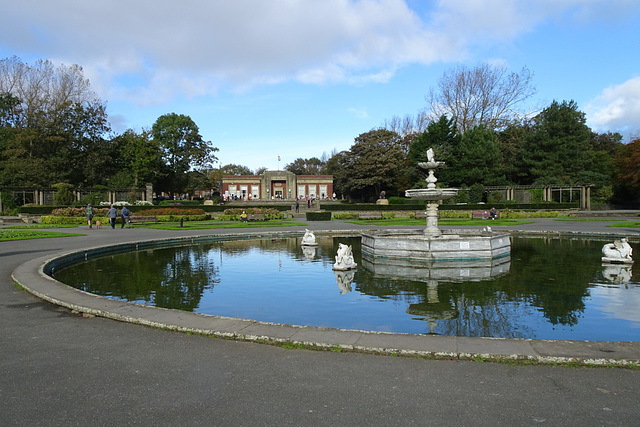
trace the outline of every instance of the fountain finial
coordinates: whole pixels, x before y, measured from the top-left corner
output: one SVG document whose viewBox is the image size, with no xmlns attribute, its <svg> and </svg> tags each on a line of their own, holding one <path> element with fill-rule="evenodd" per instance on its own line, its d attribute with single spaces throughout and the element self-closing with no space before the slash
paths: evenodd
<svg viewBox="0 0 640 427">
<path fill-rule="evenodd" d="M 431 170 L 437 169 L 438 168 L 445 164 L 445 162 L 439 162 L 435 160 L 435 156 L 434 151 L 431 147 L 427 151 L 427 162 L 420 162 L 419 161 L 418 166 L 424 169 Z"/>
</svg>

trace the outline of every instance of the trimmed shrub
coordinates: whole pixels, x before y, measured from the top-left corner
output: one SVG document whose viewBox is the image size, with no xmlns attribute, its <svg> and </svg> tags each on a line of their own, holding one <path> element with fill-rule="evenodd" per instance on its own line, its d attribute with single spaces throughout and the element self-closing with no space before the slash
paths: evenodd
<svg viewBox="0 0 640 427">
<path fill-rule="evenodd" d="M 69 205 L 74 202 L 73 191 L 73 185 L 66 183 L 59 183 L 51 186 L 57 190 L 54 195 L 54 203 L 58 205 Z"/>
<path fill-rule="evenodd" d="M 390 219 L 395 218 L 395 212 L 383 212 L 382 215 L 383 220 L 387 220 Z"/>
<path fill-rule="evenodd" d="M 306 212 L 306 220 L 309 221 L 330 221 L 332 216 L 331 212 Z"/>
<path fill-rule="evenodd" d="M 41 224 L 65 225 L 72 224 L 82 225 L 86 225 L 87 221 L 85 217 L 81 217 L 49 216 L 41 216 Z M 95 224 L 96 221 L 101 221 L 103 225 L 109 224 L 109 219 L 105 217 L 96 216 L 94 215 L 92 222 Z"/>
<path fill-rule="evenodd" d="M 353 212 L 337 212 L 333 214 L 333 218 L 340 220 L 346 220 L 357 219 L 358 215 L 357 213 Z"/>
<path fill-rule="evenodd" d="M 477 203 L 482 201 L 483 199 L 484 194 L 485 190 L 483 185 L 479 183 L 474 183 L 469 189 L 469 199 L 470 203 Z"/>
</svg>

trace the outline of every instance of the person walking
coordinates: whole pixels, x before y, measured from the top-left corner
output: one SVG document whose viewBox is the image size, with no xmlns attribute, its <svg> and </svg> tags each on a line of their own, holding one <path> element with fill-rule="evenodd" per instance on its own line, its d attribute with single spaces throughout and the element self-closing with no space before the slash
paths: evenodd
<svg viewBox="0 0 640 427">
<path fill-rule="evenodd" d="M 88 225 L 91 230 L 92 227 L 92 219 L 94 215 L 94 212 L 92 207 L 89 202 L 85 210 L 85 213 Z"/>
<path fill-rule="evenodd" d="M 124 228 L 125 224 L 127 225 L 127 228 L 131 228 L 130 223 L 130 213 L 126 206 L 123 206 L 122 210 L 121 211 L 122 222 L 121 229 Z"/>
<path fill-rule="evenodd" d="M 115 229 L 116 220 L 118 216 L 118 212 L 116 208 L 112 205 L 111 205 L 109 210 L 107 213 L 107 217 L 109 218 L 111 227 L 113 229 Z"/>
</svg>

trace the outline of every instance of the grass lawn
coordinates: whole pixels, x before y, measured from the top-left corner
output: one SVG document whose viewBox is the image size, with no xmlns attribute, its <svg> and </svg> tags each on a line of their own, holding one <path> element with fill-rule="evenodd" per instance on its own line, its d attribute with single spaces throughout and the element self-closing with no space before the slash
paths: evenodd
<svg viewBox="0 0 640 427">
<path fill-rule="evenodd" d="M 0 241 L 9 241 L 31 239 L 60 237 L 81 236 L 85 234 L 77 233 L 64 233 L 47 231 L 33 230 L 9 230 L 2 228 L 4 229 L 0 229 Z"/>
<path fill-rule="evenodd" d="M 502 226 L 511 226 L 531 223 L 534 221 L 522 220 L 499 219 L 495 220 L 469 219 L 438 219 L 438 225 L 462 225 L 466 226 L 473 225 Z M 399 225 L 426 225 L 426 219 L 397 218 L 386 220 L 348 220 L 347 222 L 360 225 L 365 225 L 367 224 L 388 226 Z"/>
<path fill-rule="evenodd" d="M 7 226 L 2 229 L 41 229 L 62 228 L 76 228 L 80 226 L 77 224 L 24 224 L 26 225 Z"/>
<path fill-rule="evenodd" d="M 560 217 L 558 218 L 554 218 L 554 221 L 613 221 L 615 222 L 626 221 L 626 219 L 600 218 L 584 218 L 564 217 Z"/>
<path fill-rule="evenodd" d="M 611 224 L 606 227 L 617 227 L 636 228 L 640 228 L 640 222 L 623 222 L 621 223 Z"/>
<path fill-rule="evenodd" d="M 272 220 L 268 221 L 254 221 L 246 223 L 238 221 L 215 221 L 199 222 L 195 221 L 191 222 L 185 222 L 181 228 L 178 222 L 148 224 L 140 225 L 136 224 L 135 228 L 149 228 L 167 230 L 185 230 L 208 229 L 248 228 L 261 227 L 276 227 L 303 226 L 307 225 L 306 223 L 283 220 Z"/>
</svg>

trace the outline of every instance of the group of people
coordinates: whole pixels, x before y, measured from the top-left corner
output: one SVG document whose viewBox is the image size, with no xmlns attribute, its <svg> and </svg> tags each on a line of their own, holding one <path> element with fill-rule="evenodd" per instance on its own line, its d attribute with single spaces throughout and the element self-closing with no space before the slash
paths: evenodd
<svg viewBox="0 0 640 427">
<path fill-rule="evenodd" d="M 107 213 L 107 217 L 109 218 L 111 228 L 115 229 L 116 224 L 118 216 L 122 217 L 121 228 L 123 228 L 126 224 L 127 228 L 131 228 L 130 223 L 130 213 L 126 206 L 123 206 L 119 214 L 117 208 L 111 205 Z M 89 228 L 93 228 L 93 222 L 94 211 L 92 206 L 89 203 L 85 209 L 85 213 L 87 221 Z"/>
</svg>

